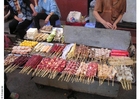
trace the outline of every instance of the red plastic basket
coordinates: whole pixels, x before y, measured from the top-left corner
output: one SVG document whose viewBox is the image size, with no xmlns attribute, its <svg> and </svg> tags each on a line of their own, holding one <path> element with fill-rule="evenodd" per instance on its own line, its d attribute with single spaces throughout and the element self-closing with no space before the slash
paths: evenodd
<svg viewBox="0 0 140 99">
<path fill-rule="evenodd" d="M 70 22 L 66 22 L 66 25 L 77 26 L 85 26 L 86 22 L 76 22 L 72 23 Z"/>
</svg>

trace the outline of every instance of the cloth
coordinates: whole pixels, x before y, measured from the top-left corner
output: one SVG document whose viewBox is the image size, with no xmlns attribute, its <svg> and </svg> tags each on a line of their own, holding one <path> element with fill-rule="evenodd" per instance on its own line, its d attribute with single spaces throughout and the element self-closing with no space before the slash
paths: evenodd
<svg viewBox="0 0 140 99">
<path fill-rule="evenodd" d="M 18 0 L 19 2 L 20 9 L 22 14 L 23 14 L 23 18 L 28 20 L 32 20 L 33 19 L 32 15 L 32 11 L 30 7 L 31 2 L 28 0 Z M 18 16 L 18 12 L 14 3 L 14 0 L 12 0 L 8 1 L 8 2 L 10 6 L 10 10 L 14 17 L 15 14 L 16 15 Z"/>
<path fill-rule="evenodd" d="M 57 4 L 55 0 L 39 0 L 38 3 L 39 11 L 44 10 L 47 15 L 51 13 L 52 12 L 54 12 L 54 14 L 58 15 L 60 19 L 61 15 L 61 14 Z M 38 12 L 38 11 L 37 10 L 37 12 Z"/>
<path fill-rule="evenodd" d="M 100 12 L 99 13 L 99 15 L 105 20 L 113 24 L 120 14 L 124 14 L 126 11 L 126 0 L 115 0 L 115 2 L 112 1 L 114 0 L 96 0 L 96 5 L 95 3 L 94 11 Z"/>
</svg>

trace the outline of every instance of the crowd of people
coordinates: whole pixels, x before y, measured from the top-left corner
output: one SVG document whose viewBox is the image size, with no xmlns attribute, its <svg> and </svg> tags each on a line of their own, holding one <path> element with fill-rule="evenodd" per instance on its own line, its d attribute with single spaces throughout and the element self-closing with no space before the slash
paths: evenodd
<svg viewBox="0 0 140 99">
<path fill-rule="evenodd" d="M 25 33 L 26 35 L 26 30 L 30 25 L 33 21 L 35 24 L 35 28 L 40 29 L 40 27 L 39 20 L 41 19 L 45 20 L 44 23 L 46 23 L 50 21 L 50 25 L 54 26 L 55 28 L 55 21 L 60 19 L 61 15 L 60 11 L 55 0 L 34 0 L 35 4 L 34 6 L 30 1 L 31 0 L 5 0 L 4 3 L 5 1 L 5 6 L 8 5 L 10 10 L 9 11 L 10 14 L 5 15 L 5 17 L 6 19 L 8 15 L 10 15 L 14 18 L 13 19 L 9 24 L 9 26 L 10 34 L 14 34 L 21 39 L 24 39 Z"/>
<path fill-rule="evenodd" d="M 4 20 L 6 20 L 9 16 L 12 17 L 12 21 L 9 24 L 10 35 L 11 34 L 13 34 L 17 35 L 18 38 L 23 39 L 24 39 L 24 35 L 26 34 L 26 30 L 31 23 L 34 22 L 35 24 L 35 28 L 40 29 L 40 25 L 39 23 L 40 19 L 43 19 L 45 25 L 48 21 L 54 28 L 55 26 L 55 21 L 59 20 L 61 18 L 61 14 L 58 6 L 55 0 L 34 0 L 35 5 L 31 3 L 30 0 L 4 0 L 4 9 L 8 8 L 9 9 L 5 15 L 4 13 Z M 126 0 L 96 0 L 96 3 L 94 9 L 93 14 L 96 19 L 96 23 L 95 27 L 98 28 L 116 29 L 117 29 L 117 25 L 120 21 L 122 19 L 123 15 L 126 11 Z M 7 99 L 10 97 L 13 99 L 18 99 L 19 97 L 20 96 L 16 93 L 11 93 L 7 87 L 6 84 L 6 80 L 4 84 L 5 91 L 4 93 L 5 99 Z"/>
</svg>

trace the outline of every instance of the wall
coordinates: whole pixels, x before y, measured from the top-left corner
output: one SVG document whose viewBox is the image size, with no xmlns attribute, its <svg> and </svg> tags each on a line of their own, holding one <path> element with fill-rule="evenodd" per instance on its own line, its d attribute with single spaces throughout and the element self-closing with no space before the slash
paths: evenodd
<svg viewBox="0 0 140 99">
<path fill-rule="evenodd" d="M 57 3 L 61 13 L 62 18 L 61 16 L 61 20 L 66 21 L 67 15 L 68 15 L 70 11 L 77 11 L 81 12 L 83 16 L 88 15 L 88 0 L 56 0 Z"/>
<path fill-rule="evenodd" d="M 124 15 L 122 20 L 129 22 L 136 22 L 136 0 L 126 0 L 127 2 L 127 9 L 125 14 Z"/>
<path fill-rule="evenodd" d="M 62 21 L 66 21 L 67 15 L 68 15 L 70 11 L 77 11 L 81 12 L 83 16 L 87 16 L 88 14 L 88 0 L 55 0 L 60 10 L 61 14 L 61 19 Z M 30 0 L 31 1 L 34 5 L 34 0 Z"/>
</svg>

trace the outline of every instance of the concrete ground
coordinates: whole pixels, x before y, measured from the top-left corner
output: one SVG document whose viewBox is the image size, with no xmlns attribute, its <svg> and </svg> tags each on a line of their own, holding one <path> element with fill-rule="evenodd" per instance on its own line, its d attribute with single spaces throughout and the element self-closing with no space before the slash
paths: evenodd
<svg viewBox="0 0 140 99">
<path fill-rule="evenodd" d="M 36 85 L 34 81 L 31 79 L 31 75 L 20 74 L 19 71 L 22 69 L 19 69 L 15 70 L 15 71 L 11 73 L 7 73 L 8 81 L 7 80 L 7 85 L 11 92 L 15 92 L 19 93 L 20 97 L 20 99 L 68 99 L 67 97 L 70 93 L 70 91 L 68 90 L 61 89 L 53 87 L 47 86 L 43 86 L 43 87 Z M 132 85 L 132 90 L 127 91 L 122 89 L 122 88 L 120 85 L 118 96 L 116 98 L 106 97 L 95 94 L 91 94 L 79 92 L 74 92 L 74 96 L 76 97 L 75 99 L 136 99 L 136 83 Z M 4 25 L 4 30 L 5 32 L 9 32 L 8 26 L 8 22 L 7 21 Z M 68 98 L 70 99 L 74 99 L 75 98 Z M 7 53 L 5 52 L 4 54 L 6 55 Z"/>
</svg>

